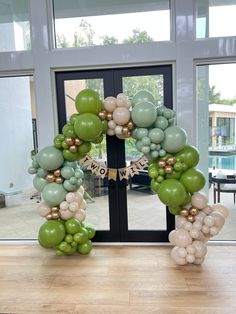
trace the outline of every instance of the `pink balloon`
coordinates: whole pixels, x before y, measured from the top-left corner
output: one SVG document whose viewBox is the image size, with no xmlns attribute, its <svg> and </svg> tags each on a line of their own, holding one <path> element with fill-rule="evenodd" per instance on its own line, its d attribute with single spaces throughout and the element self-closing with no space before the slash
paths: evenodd
<svg viewBox="0 0 236 314">
<path fill-rule="evenodd" d="M 114 110 L 113 115 L 113 119 L 116 124 L 120 125 L 124 125 L 128 123 L 130 119 L 130 112 L 127 108 L 123 107 L 118 107 Z"/>
</svg>

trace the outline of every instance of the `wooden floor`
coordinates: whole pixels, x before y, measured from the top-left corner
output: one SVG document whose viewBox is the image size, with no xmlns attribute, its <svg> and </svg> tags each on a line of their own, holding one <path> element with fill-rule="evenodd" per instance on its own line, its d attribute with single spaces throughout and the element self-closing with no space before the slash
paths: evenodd
<svg viewBox="0 0 236 314">
<path fill-rule="evenodd" d="M 96 246 L 89 256 L 55 257 L 54 251 L 44 249 L 36 245 L 28 244 L 24 245 L 0 244 L 0 313 L 85 313 L 89 314 L 104 313 L 137 313 L 144 314 L 148 313 L 169 314 L 213 314 L 236 313 L 236 246 L 208 246 L 208 254 L 202 267 L 192 265 L 181 267 L 175 266 L 169 256 L 170 247 L 148 246 Z"/>
</svg>

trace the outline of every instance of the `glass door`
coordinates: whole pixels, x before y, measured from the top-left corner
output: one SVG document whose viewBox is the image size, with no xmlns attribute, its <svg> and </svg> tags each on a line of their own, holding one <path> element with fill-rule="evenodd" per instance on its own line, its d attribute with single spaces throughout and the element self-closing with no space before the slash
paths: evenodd
<svg viewBox="0 0 236 314">
<path fill-rule="evenodd" d="M 139 242 L 143 241 L 152 242 L 168 241 L 168 232 L 174 228 L 174 219 L 158 199 L 157 195 L 152 193 L 149 186 L 150 182 L 146 168 L 137 175 L 132 178 L 113 181 L 106 178 L 102 179 L 94 175 L 89 171 L 85 171 L 85 178 L 84 185 L 88 196 L 87 201 L 87 211 L 86 223 L 92 225 L 97 231 L 95 241 L 135 241 Z M 71 115 L 75 112 L 74 100 L 79 91 L 85 88 L 91 88 L 97 91 L 102 99 L 111 96 L 117 96 L 118 93 L 123 92 L 131 98 L 139 89 L 146 89 L 153 93 L 158 105 L 163 105 L 172 108 L 172 70 L 171 66 L 158 66 L 154 67 L 145 67 L 108 70 L 103 70 L 71 72 L 56 72 L 56 79 L 59 125 L 60 131 Z M 125 167 L 138 160 L 140 156 L 134 147 L 133 139 L 121 140 L 114 136 L 107 136 L 102 143 L 94 146 L 90 153 L 91 157 L 110 168 L 120 169 Z"/>
</svg>

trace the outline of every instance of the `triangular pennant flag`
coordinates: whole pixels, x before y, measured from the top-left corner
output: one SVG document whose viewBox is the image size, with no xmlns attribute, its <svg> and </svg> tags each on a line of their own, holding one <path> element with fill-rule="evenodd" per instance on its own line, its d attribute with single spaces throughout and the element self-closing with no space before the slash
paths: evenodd
<svg viewBox="0 0 236 314">
<path fill-rule="evenodd" d="M 118 169 L 119 174 L 119 178 L 120 180 L 124 179 L 128 179 L 129 175 L 129 171 L 128 168 L 124 167 L 126 168 L 122 168 Z"/>
<path fill-rule="evenodd" d="M 137 174 L 139 174 L 138 168 L 137 168 L 135 164 L 133 164 L 128 167 L 129 168 L 129 172 L 131 176 L 132 177 Z"/>
<path fill-rule="evenodd" d="M 117 169 L 109 168 L 108 171 L 108 180 L 112 180 L 116 181 L 117 175 Z"/>
</svg>

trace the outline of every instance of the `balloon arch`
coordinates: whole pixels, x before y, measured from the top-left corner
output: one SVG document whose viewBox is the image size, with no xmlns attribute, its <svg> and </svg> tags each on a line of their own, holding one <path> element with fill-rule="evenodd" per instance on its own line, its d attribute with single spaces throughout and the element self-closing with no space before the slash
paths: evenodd
<svg viewBox="0 0 236 314">
<path fill-rule="evenodd" d="M 229 210 L 221 204 L 209 205 L 206 196 L 199 192 L 205 185 L 205 178 L 201 171 L 196 168 L 199 161 L 199 152 L 195 147 L 187 144 L 187 135 L 185 130 L 175 125 L 175 111 L 162 106 L 157 107 L 153 96 L 150 92 L 143 90 L 136 93 L 131 101 L 123 92 L 116 97 L 107 97 L 102 103 L 97 92 L 90 89 L 84 89 L 76 96 L 75 105 L 78 113 L 72 115 L 68 124 L 64 125 L 61 133 L 54 138 L 54 145 L 43 148 L 32 159 L 32 165 L 27 172 L 34 175 L 33 184 L 36 190 L 42 193 L 43 202 L 39 203 L 38 214 L 48 220 L 39 229 L 38 240 L 41 246 L 48 248 L 56 248 L 56 255 L 70 255 L 75 253 L 88 254 L 92 248 L 92 239 L 95 234 L 95 229 L 85 225 L 86 210 L 85 192 L 82 185 L 84 175 L 80 162 L 91 160 L 88 154 L 93 143 L 101 143 L 105 134 L 123 139 L 131 137 L 135 140 L 136 149 L 144 155 L 144 160 L 148 160 L 148 172 L 151 179 L 151 189 L 168 208 L 171 214 L 176 215 L 176 229 L 171 231 L 169 235 L 170 243 L 174 246 L 171 252 L 172 259 L 179 265 L 184 265 L 188 263 L 201 264 L 204 260 L 207 251 L 206 242 L 213 236 L 217 235 L 224 224 Z M 108 179 L 116 180 L 117 169 L 107 169 L 98 164 L 95 173 L 104 177 L 108 170 Z M 138 173 L 139 168 L 137 163 L 132 169 L 133 173 Z"/>
</svg>

